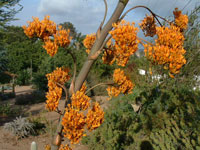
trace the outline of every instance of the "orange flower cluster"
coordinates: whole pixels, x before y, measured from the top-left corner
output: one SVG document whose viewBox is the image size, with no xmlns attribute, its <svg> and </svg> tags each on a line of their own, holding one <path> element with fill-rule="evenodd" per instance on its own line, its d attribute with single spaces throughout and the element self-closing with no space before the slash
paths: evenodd
<svg viewBox="0 0 200 150">
<path fill-rule="evenodd" d="M 112 40 L 109 40 L 106 45 L 107 45 L 107 47 L 104 51 L 104 53 L 102 59 L 104 64 L 107 64 L 112 65 L 114 62 L 116 58 L 115 55 L 115 51 L 114 46 L 112 42 Z"/>
<path fill-rule="evenodd" d="M 179 8 L 175 8 L 175 10 L 173 12 L 175 18 L 175 22 L 176 26 L 180 28 L 181 32 L 182 31 L 185 29 L 187 29 L 188 21 L 188 16 L 187 15 L 183 15 L 181 11 L 179 10 L 177 9 Z"/>
<path fill-rule="evenodd" d="M 180 32 L 180 28 L 177 27 L 173 25 L 169 26 L 171 27 L 158 27 L 156 28 L 158 37 L 155 41 L 155 45 L 144 45 L 145 49 L 145 54 L 146 56 L 159 64 L 163 65 L 165 69 L 169 69 L 170 71 L 171 77 L 173 77 L 172 73 L 173 74 L 176 74 L 180 72 L 181 67 L 186 63 L 186 59 L 184 58 L 185 50 L 183 47 L 184 37 L 182 33 Z"/>
<path fill-rule="evenodd" d="M 56 25 L 53 21 L 49 20 L 49 16 L 45 16 L 44 19 L 45 20 L 40 21 L 39 18 L 35 17 L 33 17 L 33 22 L 28 22 L 29 26 L 28 27 L 24 26 L 23 25 L 24 32 L 29 38 L 38 37 L 42 39 L 46 39 L 44 38 L 51 36 L 56 33 Z"/>
<path fill-rule="evenodd" d="M 90 102 L 90 96 L 89 98 L 86 94 L 85 96 L 86 87 L 85 83 L 84 83 L 80 91 L 78 91 L 72 95 L 71 99 L 72 101 L 72 106 L 79 110 L 86 110 L 90 105 L 89 100 Z"/>
<path fill-rule="evenodd" d="M 63 27 L 59 26 L 57 31 L 56 27 L 56 25 L 53 21 L 49 20 L 49 16 L 47 16 L 44 18 L 45 19 L 41 21 L 37 18 L 33 18 L 33 20 L 32 22 L 28 22 L 28 27 L 24 26 L 23 27 L 25 34 L 30 38 L 36 37 L 41 38 L 44 42 L 43 48 L 46 49 L 47 53 L 51 56 L 54 56 L 57 52 L 59 46 L 64 47 L 68 46 L 70 43 L 71 36 L 70 38 L 69 36 L 69 32 L 71 31 L 67 30 L 67 31 L 61 28 Z M 51 37 L 52 35 L 52 39 Z"/>
<path fill-rule="evenodd" d="M 64 136 L 71 140 L 71 144 L 77 143 L 81 140 L 82 136 L 85 136 L 84 132 L 84 128 L 86 124 L 89 131 L 90 129 L 90 131 L 100 126 L 103 122 L 104 117 L 104 113 L 99 104 L 97 103 L 95 103 L 92 107 L 92 109 L 89 109 L 86 115 L 84 116 L 83 110 L 84 110 L 88 109 L 90 105 L 89 100 L 90 102 L 90 98 L 89 97 L 85 95 L 86 88 L 86 84 L 84 83 L 82 86 L 82 88 L 74 94 L 71 96 L 72 104 L 69 104 L 67 108 L 62 121 Z"/>
<path fill-rule="evenodd" d="M 56 68 L 56 70 L 55 70 L 51 73 L 46 75 L 48 80 L 48 84 L 49 90 L 47 94 L 46 95 L 47 100 L 46 103 L 46 108 L 50 111 L 54 111 L 58 106 L 59 101 L 62 95 L 62 88 L 57 85 L 58 82 L 59 84 L 63 85 L 68 81 L 70 77 L 68 73 L 69 73 L 69 69 L 65 68 Z"/>
<path fill-rule="evenodd" d="M 55 35 L 54 33 L 54 39 L 55 43 L 58 43 L 56 44 L 62 47 L 67 47 L 70 43 L 70 39 L 72 38 L 69 38 L 70 29 L 69 31 L 69 29 L 67 30 L 63 29 L 62 26 L 59 26 L 58 29 L 59 29 L 56 33 Z"/>
<path fill-rule="evenodd" d="M 65 146 L 61 144 L 59 148 L 59 150 L 72 150 L 72 148 L 68 147 L 70 146 L 66 144 Z"/>
<path fill-rule="evenodd" d="M 50 56 L 54 56 L 57 52 L 58 51 L 58 47 L 57 43 L 53 41 L 49 38 L 47 38 L 44 43 L 43 47 L 47 52 Z"/>
<path fill-rule="evenodd" d="M 135 22 L 130 23 L 125 21 L 126 20 L 123 20 L 119 23 L 114 23 L 113 26 L 114 30 L 113 30 L 109 32 L 112 36 L 112 37 L 115 41 L 115 55 L 117 64 L 121 66 L 125 66 L 126 65 L 128 61 L 130 56 L 138 49 L 138 45 L 137 34 L 138 28 L 134 27 Z"/>
<path fill-rule="evenodd" d="M 132 93 L 132 88 L 133 90 L 134 85 L 131 81 L 126 75 L 125 77 L 124 71 L 119 69 L 115 69 L 113 76 L 114 83 L 115 82 L 118 86 L 116 87 L 110 86 L 107 88 L 108 94 L 110 97 L 109 99 L 113 97 L 113 96 L 115 97 L 119 95 L 120 93 L 127 94 Z"/>
<path fill-rule="evenodd" d="M 156 33 L 156 23 L 154 18 L 151 14 L 150 16 L 146 15 L 146 16 L 143 21 L 142 19 L 142 23 L 138 24 L 140 25 L 140 27 L 144 33 L 145 36 L 149 36 L 153 37 Z"/>
<path fill-rule="evenodd" d="M 96 35 L 94 32 L 93 34 L 87 35 L 86 36 L 86 37 L 83 42 L 84 46 L 87 48 L 86 51 L 88 54 L 89 54 L 94 43 L 96 39 Z"/>
<path fill-rule="evenodd" d="M 79 112 L 79 110 L 73 109 L 69 104 L 67 109 L 66 107 L 66 111 L 63 118 L 62 122 L 63 128 L 64 126 L 63 133 L 64 131 L 64 136 L 68 138 L 70 141 L 71 139 L 71 144 L 75 143 L 75 144 L 79 142 L 82 137 L 83 135 L 84 137 L 84 125 L 86 124 L 85 119 L 85 118 L 84 114 Z"/>
<path fill-rule="evenodd" d="M 100 107 L 99 103 L 95 102 L 97 103 L 94 103 L 92 109 L 88 110 L 87 119 L 86 117 L 87 127 L 90 132 L 91 131 L 97 128 L 103 123 L 104 119 L 104 113 L 103 111 Z"/>
<path fill-rule="evenodd" d="M 57 106 L 58 107 L 59 100 L 61 99 L 62 93 L 62 88 L 56 86 L 53 90 L 49 90 L 49 92 L 47 92 L 46 97 L 47 98 L 46 103 L 46 107 L 49 111 L 53 111 L 56 110 Z"/>
</svg>

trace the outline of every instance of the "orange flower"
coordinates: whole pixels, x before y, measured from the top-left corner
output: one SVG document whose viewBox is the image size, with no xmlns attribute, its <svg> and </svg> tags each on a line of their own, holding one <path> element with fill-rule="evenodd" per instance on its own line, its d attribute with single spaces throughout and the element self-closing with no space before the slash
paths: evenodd
<svg viewBox="0 0 200 150">
<path fill-rule="evenodd" d="M 63 47 L 67 47 L 70 43 L 71 36 L 70 38 L 69 35 L 70 31 L 68 28 L 67 32 L 65 29 L 62 29 L 62 26 L 57 27 L 60 29 L 55 33 L 57 34 L 54 34 L 54 39 L 59 45 L 59 46 Z"/>
<path fill-rule="evenodd" d="M 107 100 L 109 100 L 113 97 L 117 97 L 120 93 L 121 92 L 118 87 L 110 86 L 109 85 L 107 89 L 106 89 L 108 93 L 109 97 Z"/>
<path fill-rule="evenodd" d="M 109 99 L 113 97 L 113 96 L 115 97 L 119 95 L 120 93 L 127 94 L 132 93 L 132 88 L 133 90 L 134 85 L 129 78 L 124 75 L 124 71 L 119 69 L 115 69 L 113 76 L 114 83 L 115 82 L 118 86 L 116 87 L 110 86 L 107 88 L 108 94 L 110 97 Z"/>
<path fill-rule="evenodd" d="M 80 140 L 84 135 L 84 126 L 86 122 L 85 121 L 85 117 L 82 112 L 81 114 L 79 111 L 79 110 L 72 109 L 70 105 L 69 104 L 67 109 L 66 107 L 66 111 L 62 120 L 63 130 L 65 138 L 66 136 L 70 141 L 71 139 L 71 144 L 75 143 L 75 144 L 79 142 Z"/>
<path fill-rule="evenodd" d="M 53 21 L 49 20 L 49 16 L 45 16 L 44 20 L 43 20 L 40 22 L 39 18 L 35 17 L 33 17 L 33 22 L 28 22 L 29 26 L 28 27 L 24 26 L 23 27 L 25 34 L 30 38 L 34 37 L 38 37 L 42 39 L 43 39 L 56 33 L 56 25 Z"/>
<path fill-rule="evenodd" d="M 56 25 L 53 21 L 49 20 L 49 16 L 45 16 L 44 20 L 40 21 L 37 17 L 35 19 L 33 16 L 33 20 L 32 22 L 28 22 L 28 27 L 24 26 L 23 27 L 25 34 L 30 38 L 37 37 L 43 40 L 44 42 L 43 48 L 46 49 L 47 53 L 51 56 L 54 56 L 57 52 L 59 46 L 64 47 L 68 46 L 70 43 L 71 36 L 70 38 L 69 35 L 70 30 L 68 29 L 67 31 L 61 28 L 63 27 L 59 26 L 57 31 L 56 26 Z"/>
<path fill-rule="evenodd" d="M 43 48 L 46 49 L 47 53 L 51 56 L 53 56 L 57 53 L 58 49 L 57 43 L 54 41 L 48 38 L 48 40 L 46 37 L 46 40 L 44 42 Z"/>
<path fill-rule="evenodd" d="M 85 82 L 84 82 L 79 92 L 78 90 L 76 93 L 72 94 L 71 101 L 72 99 L 72 106 L 77 109 L 80 110 L 86 110 L 90 105 L 89 101 L 90 101 L 91 98 L 86 95 L 85 96 L 86 87 L 87 89 L 86 84 Z"/>
<path fill-rule="evenodd" d="M 62 88 L 57 85 L 58 82 L 59 84 L 63 85 L 68 81 L 70 77 L 68 73 L 70 71 L 66 68 L 56 68 L 56 70 L 55 70 L 51 73 L 46 75 L 48 80 L 48 84 L 49 90 L 46 95 L 47 100 L 46 101 L 46 108 L 50 111 L 55 111 L 58 106 L 59 101 L 62 95 Z"/>
<path fill-rule="evenodd" d="M 72 150 L 72 147 L 71 149 L 67 143 L 65 146 L 61 144 L 59 148 L 59 150 Z"/>
<path fill-rule="evenodd" d="M 140 27 L 144 33 L 145 36 L 149 36 L 153 37 L 156 33 L 156 23 L 154 18 L 151 14 L 151 16 L 146 15 L 146 16 L 142 22 L 143 23 L 138 24 L 140 25 Z"/>
<path fill-rule="evenodd" d="M 87 48 L 86 51 L 88 54 L 89 54 L 94 43 L 96 39 L 96 35 L 94 32 L 93 34 L 87 35 L 86 36 L 86 37 L 83 42 L 84 46 Z"/>
<path fill-rule="evenodd" d="M 173 25 L 169 26 L 171 27 L 158 27 L 156 28 L 157 32 L 157 38 L 155 41 L 155 45 L 147 45 L 149 44 L 144 45 L 145 50 L 145 55 L 150 59 L 155 62 L 161 65 L 163 65 L 164 69 L 168 69 L 169 68 L 171 76 L 172 78 L 172 74 L 176 74 L 180 72 L 181 67 L 186 63 L 186 59 L 184 58 L 185 50 L 183 47 L 184 37 L 180 30 L 180 28 Z"/>
<path fill-rule="evenodd" d="M 95 129 L 97 128 L 103 123 L 104 119 L 104 113 L 102 109 L 100 107 L 99 103 L 95 102 L 97 103 L 94 103 L 92 109 L 88 110 L 88 112 L 86 120 L 88 130 L 90 130 L 90 131 Z"/>
<path fill-rule="evenodd" d="M 109 40 L 107 43 L 107 47 L 104 51 L 104 53 L 102 59 L 104 64 L 107 64 L 112 65 L 114 62 L 116 58 L 115 49 L 114 44 L 113 46 L 112 40 Z"/>
<path fill-rule="evenodd" d="M 48 86 L 51 90 L 52 89 L 56 86 L 58 85 L 55 83 L 58 83 L 62 85 L 64 85 L 70 78 L 69 73 L 69 69 L 67 68 L 56 68 L 56 70 L 55 70 L 51 73 L 46 75 L 46 76 L 48 80 Z"/>
<path fill-rule="evenodd" d="M 89 100 L 90 102 L 90 97 L 89 97 L 82 92 L 78 91 L 74 94 L 73 94 L 71 98 L 72 102 L 72 106 L 78 109 L 79 110 L 86 110 L 90 105 Z"/>
<path fill-rule="evenodd" d="M 46 103 L 46 107 L 49 111 L 53 111 L 56 110 L 56 109 L 58 106 L 59 101 L 62 95 L 62 88 L 60 88 L 56 86 L 53 90 L 49 90 L 49 92 L 47 92 L 46 97 L 47 98 Z"/>
<path fill-rule="evenodd" d="M 138 48 L 138 44 L 137 35 L 138 28 L 134 27 L 135 22 L 130 23 L 123 20 L 119 23 L 114 23 L 113 26 L 114 29 L 113 30 L 109 32 L 112 36 L 112 37 L 115 41 L 115 46 L 114 44 L 115 50 L 115 55 L 117 64 L 121 66 L 125 66 L 126 65 L 128 61 L 130 56 L 134 54 Z"/>
<path fill-rule="evenodd" d="M 175 18 L 175 22 L 176 26 L 180 28 L 181 32 L 182 31 L 185 29 L 187 29 L 188 21 L 188 16 L 187 15 L 183 15 L 181 11 L 179 10 L 177 9 L 179 8 L 175 8 L 175 10 L 173 12 Z"/>
</svg>

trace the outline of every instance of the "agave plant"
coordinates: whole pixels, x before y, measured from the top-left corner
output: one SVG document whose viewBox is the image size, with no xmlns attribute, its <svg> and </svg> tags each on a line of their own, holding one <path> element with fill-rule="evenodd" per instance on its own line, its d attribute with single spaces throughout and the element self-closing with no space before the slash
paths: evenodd
<svg viewBox="0 0 200 150">
<path fill-rule="evenodd" d="M 23 138 L 28 136 L 29 135 L 34 132 L 33 126 L 34 126 L 33 124 L 29 122 L 27 118 L 23 118 L 20 116 L 18 117 L 16 117 L 16 118 L 13 122 L 7 123 L 4 124 L 4 129 L 11 132 L 11 133 L 19 138 Z"/>
</svg>

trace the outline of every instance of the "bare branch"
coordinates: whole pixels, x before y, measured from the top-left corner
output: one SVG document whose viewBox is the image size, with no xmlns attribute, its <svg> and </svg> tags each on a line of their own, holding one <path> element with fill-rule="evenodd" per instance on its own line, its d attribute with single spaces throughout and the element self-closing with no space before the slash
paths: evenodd
<svg viewBox="0 0 200 150">
<path fill-rule="evenodd" d="M 107 2 L 108 1 L 104 0 L 105 8 L 105 12 L 103 20 L 101 24 L 101 28 L 102 27 L 105 21 L 107 15 L 108 5 L 107 7 Z"/>
<path fill-rule="evenodd" d="M 56 84 L 64 90 L 65 94 L 65 103 L 64 108 L 66 108 L 68 103 L 69 103 L 69 94 L 67 88 L 63 85 L 57 82 Z"/>
<path fill-rule="evenodd" d="M 153 46 L 154 45 L 150 42 L 146 40 L 139 37 L 136 38 L 139 40 L 141 41 L 139 42 L 143 41 Z"/>
<path fill-rule="evenodd" d="M 113 85 L 114 83 L 115 82 L 112 82 L 108 83 L 100 83 L 95 85 L 86 91 L 85 94 L 86 94 L 93 89 L 99 86 L 104 85 Z"/>
<path fill-rule="evenodd" d="M 75 92 L 75 82 L 76 78 L 75 80 L 76 76 L 77 68 L 76 58 L 72 52 L 68 51 L 68 52 L 72 57 L 74 64 L 74 69 L 73 76 L 70 86 L 70 90 L 69 88 L 70 94 L 71 94 Z"/>
<path fill-rule="evenodd" d="M 144 8 L 148 10 L 150 12 L 160 25 L 161 26 L 163 26 L 159 20 L 158 17 L 169 23 L 172 23 L 170 22 L 164 18 L 154 13 L 151 9 L 147 7 L 142 5 L 137 5 L 139 6 L 135 6 L 126 11 L 119 20 L 121 21 L 129 12 L 136 8 Z"/>
<path fill-rule="evenodd" d="M 103 20 L 100 25 L 97 31 L 96 35 L 96 39 L 98 39 L 100 36 L 101 31 L 107 15 L 108 6 L 107 8 L 107 2 L 108 1 L 104 0 L 105 7 L 105 11 Z"/>
</svg>

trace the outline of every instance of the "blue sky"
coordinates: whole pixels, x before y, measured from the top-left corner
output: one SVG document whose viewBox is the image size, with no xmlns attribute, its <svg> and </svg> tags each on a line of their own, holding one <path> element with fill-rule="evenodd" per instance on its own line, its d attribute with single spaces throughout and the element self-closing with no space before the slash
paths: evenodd
<svg viewBox="0 0 200 150">
<path fill-rule="evenodd" d="M 41 18 L 42 20 L 45 15 L 50 15 L 50 19 L 56 22 L 56 23 L 69 22 L 73 23 L 77 30 L 83 34 L 89 34 L 95 32 L 101 21 L 103 17 L 104 13 L 104 5 L 103 0 L 20 0 L 20 4 L 24 7 L 22 11 L 17 14 L 16 16 L 19 20 L 11 22 L 12 25 L 26 25 L 28 21 L 32 21 L 32 16 Z M 130 0 L 127 6 L 126 10 L 134 6 L 139 5 L 144 5 L 148 7 L 158 14 L 164 17 L 168 17 L 173 15 L 172 11 L 173 11 L 176 6 L 180 9 L 183 9 L 183 13 L 189 12 L 194 9 L 195 5 L 200 5 L 199 0 Z M 138 8 L 127 15 L 126 20 L 131 21 L 135 21 L 137 24 L 144 17 L 147 11 L 141 8 Z M 110 17 L 117 3 L 117 0 L 108 0 L 108 14 L 107 18 Z"/>
</svg>

